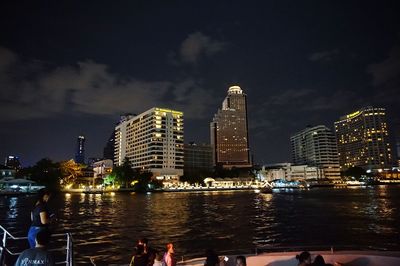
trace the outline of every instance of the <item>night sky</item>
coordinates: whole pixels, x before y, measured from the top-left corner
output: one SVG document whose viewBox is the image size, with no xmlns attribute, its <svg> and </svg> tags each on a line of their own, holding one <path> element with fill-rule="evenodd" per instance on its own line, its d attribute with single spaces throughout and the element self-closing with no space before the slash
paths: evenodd
<svg viewBox="0 0 400 266">
<path fill-rule="evenodd" d="M 7 155 L 19 155 L 23 165 L 32 165 L 45 156 L 55 161 L 74 158 L 77 135 L 86 135 L 86 157 L 102 157 L 103 149 L 120 115 L 124 113 L 140 113 L 154 106 L 182 110 L 185 115 L 185 141 L 209 142 L 209 123 L 222 102 L 230 85 L 240 85 L 248 97 L 248 113 L 251 150 L 257 163 L 267 163 L 290 161 L 290 135 L 310 125 L 324 124 L 332 128 L 333 122 L 343 115 L 365 106 L 386 107 L 392 132 L 398 132 L 400 104 L 400 1 L 150 1 L 58 1 L 3 1 L 0 5 L 0 154 L 1 161 Z"/>
</svg>

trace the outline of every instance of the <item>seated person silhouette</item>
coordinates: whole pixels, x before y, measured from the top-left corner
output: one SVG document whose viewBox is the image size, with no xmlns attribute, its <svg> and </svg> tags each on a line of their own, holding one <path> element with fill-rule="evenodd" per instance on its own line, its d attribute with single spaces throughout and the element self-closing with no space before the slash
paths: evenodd
<svg viewBox="0 0 400 266">
<path fill-rule="evenodd" d="M 52 254 L 47 250 L 47 246 L 50 240 L 51 235 L 49 230 L 45 229 L 38 232 L 35 239 L 35 247 L 24 251 L 20 254 L 14 266 L 54 266 L 55 264 L 54 258 Z"/>
</svg>

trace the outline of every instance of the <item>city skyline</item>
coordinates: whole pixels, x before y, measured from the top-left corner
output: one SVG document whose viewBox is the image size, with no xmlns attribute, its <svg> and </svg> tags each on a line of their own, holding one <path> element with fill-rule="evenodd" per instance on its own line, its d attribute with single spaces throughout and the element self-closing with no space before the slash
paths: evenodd
<svg viewBox="0 0 400 266">
<path fill-rule="evenodd" d="M 33 5 L 13 3 L 2 4 L 3 14 L 0 19 L 4 26 L 0 47 L 0 156 L 17 155 L 24 166 L 34 164 L 44 156 L 57 161 L 74 158 L 77 135 L 86 136 L 85 157 L 102 157 L 103 149 L 120 115 L 127 113 L 140 113 L 154 106 L 182 110 L 185 115 L 185 142 L 209 142 L 209 122 L 225 95 L 227 87 L 237 84 L 248 94 L 250 149 L 257 164 L 290 161 L 290 136 L 308 125 L 325 125 L 331 129 L 339 117 L 367 106 L 385 107 L 392 138 L 398 137 L 400 105 L 398 90 L 400 83 L 400 19 L 397 15 L 398 2 L 349 2 L 344 4 L 332 2 L 298 3 L 286 2 L 253 4 L 244 2 L 214 3 L 205 1 L 201 3 L 151 3 L 129 2 L 113 6 L 92 2 L 81 3 L 75 6 L 68 2 L 62 2 Z"/>
</svg>

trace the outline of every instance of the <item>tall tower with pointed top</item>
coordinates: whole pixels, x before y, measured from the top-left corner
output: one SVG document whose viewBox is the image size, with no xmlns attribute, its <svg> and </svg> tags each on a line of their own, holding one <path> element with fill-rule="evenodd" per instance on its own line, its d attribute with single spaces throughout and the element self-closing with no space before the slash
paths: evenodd
<svg viewBox="0 0 400 266">
<path fill-rule="evenodd" d="M 222 109 L 218 110 L 210 124 L 210 134 L 211 144 L 213 151 L 213 161 L 215 166 L 221 166 L 225 168 L 239 167 L 251 167 L 248 133 L 247 106 L 247 96 L 239 86 L 231 86 L 228 91 L 228 95 L 224 100 L 222 104 Z"/>
<path fill-rule="evenodd" d="M 75 156 L 75 162 L 78 163 L 83 164 L 85 160 L 85 137 L 83 135 L 79 135 L 77 141 L 77 148 Z"/>
</svg>

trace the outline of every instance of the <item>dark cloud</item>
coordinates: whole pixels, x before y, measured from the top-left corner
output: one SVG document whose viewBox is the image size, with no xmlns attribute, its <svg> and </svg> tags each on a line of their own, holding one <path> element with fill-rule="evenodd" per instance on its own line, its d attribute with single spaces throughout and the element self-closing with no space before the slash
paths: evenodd
<svg viewBox="0 0 400 266">
<path fill-rule="evenodd" d="M 17 60 L 18 56 L 11 51 L 10 50 L 0 46 L 0 71 L 4 71 L 10 67 L 10 65 L 14 64 Z"/>
<path fill-rule="evenodd" d="M 317 52 L 310 55 L 308 58 L 311 61 L 330 61 L 336 56 L 339 54 L 339 50 L 337 49 L 333 49 L 333 50 Z"/>
<path fill-rule="evenodd" d="M 195 32 L 188 35 L 186 39 L 184 39 L 177 54 L 175 51 L 168 54 L 169 61 L 173 64 L 178 65 L 182 63 L 185 64 L 191 64 L 196 65 L 202 57 L 210 57 L 217 53 L 222 51 L 225 47 L 226 43 L 221 41 L 215 40 L 208 36 L 200 32 Z"/>
<path fill-rule="evenodd" d="M 76 63 L 75 65 L 58 67 L 54 69 L 47 69 L 39 72 L 29 79 L 24 79 L 11 82 L 8 78 L 10 74 L 12 64 L 18 64 L 17 56 L 9 50 L 2 48 L 0 52 L 4 55 L 1 60 L 0 77 L 2 87 L 0 100 L 2 104 L 0 108 L 0 121 L 49 117 L 62 114 L 64 112 L 70 112 L 95 115 L 112 115 L 130 112 L 141 112 L 154 106 L 159 106 L 173 108 L 184 111 L 186 116 L 190 118 L 201 118 L 205 116 L 205 111 L 209 106 L 211 95 L 199 85 L 197 81 L 189 78 L 172 82 L 167 80 L 159 81 L 150 81 L 135 79 L 134 77 L 122 78 L 117 74 L 110 71 L 107 65 L 88 60 Z"/>
<path fill-rule="evenodd" d="M 398 80 L 400 76 L 400 46 L 396 46 L 391 49 L 388 57 L 383 61 L 379 63 L 369 65 L 367 68 L 367 72 L 373 76 L 373 85 L 378 86 L 396 79 Z M 399 83 L 396 84 L 399 85 Z"/>
</svg>

